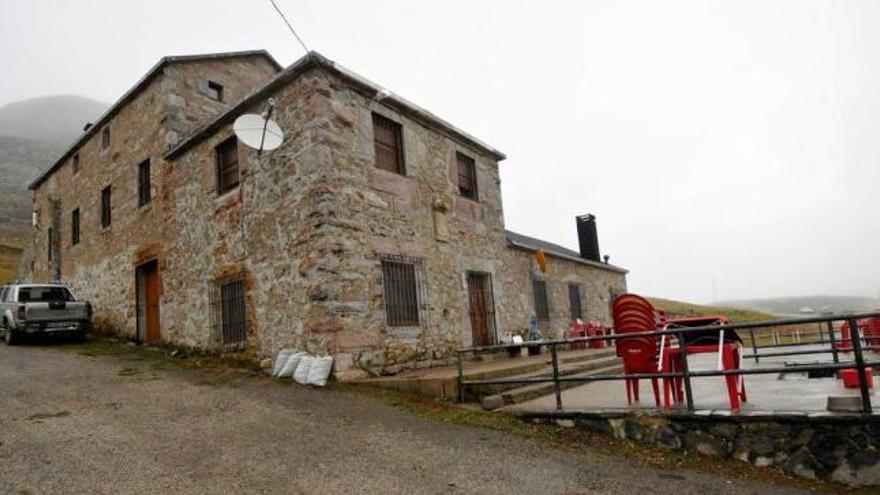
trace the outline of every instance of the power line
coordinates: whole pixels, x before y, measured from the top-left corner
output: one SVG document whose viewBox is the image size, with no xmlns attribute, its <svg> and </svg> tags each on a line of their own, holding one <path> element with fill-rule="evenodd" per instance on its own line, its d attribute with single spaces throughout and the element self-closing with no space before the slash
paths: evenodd
<svg viewBox="0 0 880 495">
<path fill-rule="evenodd" d="M 298 41 L 302 46 L 307 53 L 311 51 L 296 32 L 293 27 L 284 14 L 277 5 L 274 0 L 269 0 L 275 10 L 279 15 L 285 23 L 291 32 Z"/>
</svg>

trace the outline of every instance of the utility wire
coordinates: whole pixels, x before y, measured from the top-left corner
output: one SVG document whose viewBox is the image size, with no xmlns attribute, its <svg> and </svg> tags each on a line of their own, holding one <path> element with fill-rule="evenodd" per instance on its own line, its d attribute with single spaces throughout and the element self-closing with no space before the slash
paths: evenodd
<svg viewBox="0 0 880 495">
<path fill-rule="evenodd" d="M 275 10 L 279 15 L 285 23 L 291 32 L 298 41 L 302 46 L 307 53 L 311 52 L 308 47 L 296 32 L 284 14 L 279 8 L 274 0 L 269 0 Z"/>
</svg>

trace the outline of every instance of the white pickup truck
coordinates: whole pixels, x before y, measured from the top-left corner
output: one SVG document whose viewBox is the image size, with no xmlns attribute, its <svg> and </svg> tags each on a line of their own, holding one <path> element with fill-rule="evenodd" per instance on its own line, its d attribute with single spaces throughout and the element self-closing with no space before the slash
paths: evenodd
<svg viewBox="0 0 880 495">
<path fill-rule="evenodd" d="M 89 329 L 92 312 L 91 304 L 87 302 L 77 301 L 68 287 L 60 284 L 15 284 L 4 286 L 0 289 L 0 326 L 7 344 L 14 345 L 25 335 L 44 334 L 70 334 L 79 339 L 84 339 Z"/>
</svg>

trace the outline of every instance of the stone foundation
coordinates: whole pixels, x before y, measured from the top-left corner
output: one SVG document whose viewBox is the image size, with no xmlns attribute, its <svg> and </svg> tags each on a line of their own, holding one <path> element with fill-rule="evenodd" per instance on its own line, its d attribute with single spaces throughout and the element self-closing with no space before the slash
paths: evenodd
<svg viewBox="0 0 880 495">
<path fill-rule="evenodd" d="M 563 426 L 584 428 L 609 434 L 619 439 L 631 440 L 671 449 L 681 449 L 715 457 L 737 459 L 759 467 L 778 466 L 792 474 L 806 478 L 838 482 L 853 486 L 880 486 L 880 416 L 863 417 L 859 415 L 833 415 L 825 413 L 748 414 L 740 415 L 720 414 L 631 414 L 621 412 L 577 413 L 549 413 L 522 414 L 523 419 L 541 423 L 555 423 Z"/>
</svg>

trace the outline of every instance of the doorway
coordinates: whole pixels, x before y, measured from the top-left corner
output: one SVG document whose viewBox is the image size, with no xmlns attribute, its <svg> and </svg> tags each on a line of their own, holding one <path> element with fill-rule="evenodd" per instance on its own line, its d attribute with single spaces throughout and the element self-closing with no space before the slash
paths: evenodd
<svg viewBox="0 0 880 495">
<path fill-rule="evenodd" d="M 160 327 L 160 306 L 159 302 L 160 288 L 158 264 L 157 260 L 152 260 L 136 267 L 137 331 L 137 338 L 139 342 L 151 343 L 158 342 L 161 336 Z"/>
<path fill-rule="evenodd" d="M 495 322 L 491 278 L 488 273 L 474 272 L 467 272 L 467 279 L 469 302 L 469 306 L 472 334 L 472 346 L 486 346 L 495 344 Z"/>
</svg>

